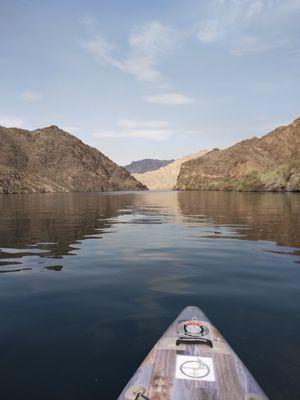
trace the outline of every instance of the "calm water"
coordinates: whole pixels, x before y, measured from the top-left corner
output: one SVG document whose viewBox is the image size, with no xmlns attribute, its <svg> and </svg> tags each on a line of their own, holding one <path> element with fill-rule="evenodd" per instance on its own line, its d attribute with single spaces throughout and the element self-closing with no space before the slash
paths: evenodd
<svg viewBox="0 0 300 400">
<path fill-rule="evenodd" d="M 185 305 L 199 305 L 220 329 L 272 399 L 300 400 L 300 194 L 206 193 L 147 193 L 103 194 L 48 194 L 0 196 L 0 399 L 86 400 L 115 399 L 151 347 Z"/>
</svg>

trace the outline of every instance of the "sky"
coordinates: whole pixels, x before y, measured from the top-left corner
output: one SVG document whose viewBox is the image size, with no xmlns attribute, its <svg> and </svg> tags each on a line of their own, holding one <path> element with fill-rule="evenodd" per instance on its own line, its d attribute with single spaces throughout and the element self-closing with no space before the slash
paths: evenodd
<svg viewBox="0 0 300 400">
<path fill-rule="evenodd" d="M 204 149 L 223 148 L 250 137 L 264 135 L 277 126 L 287 124 L 300 116 L 300 0 L 80 0 L 0 0 L 0 125 L 35 129 L 55 124 L 77 136 L 86 143 L 99 149 L 114 161 L 122 165 L 134 160 L 145 158 L 167 159 L 180 157 Z"/>
</svg>

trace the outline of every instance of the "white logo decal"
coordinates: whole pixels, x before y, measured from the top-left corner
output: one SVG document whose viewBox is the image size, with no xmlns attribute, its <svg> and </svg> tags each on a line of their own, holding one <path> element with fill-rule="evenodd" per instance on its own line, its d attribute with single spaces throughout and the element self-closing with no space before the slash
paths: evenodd
<svg viewBox="0 0 300 400">
<path fill-rule="evenodd" d="M 215 381 L 215 376 L 212 358 L 208 357 L 187 356 L 181 355 L 177 355 L 176 362 L 176 378 L 179 379 L 200 380 L 205 381 Z"/>
</svg>

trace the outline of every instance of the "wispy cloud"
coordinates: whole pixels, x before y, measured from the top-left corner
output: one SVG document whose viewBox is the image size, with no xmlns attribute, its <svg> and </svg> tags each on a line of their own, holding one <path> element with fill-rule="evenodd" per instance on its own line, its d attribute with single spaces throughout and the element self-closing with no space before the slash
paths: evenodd
<svg viewBox="0 0 300 400">
<path fill-rule="evenodd" d="M 174 133 L 170 130 L 164 129 L 137 129 L 129 131 L 128 130 L 127 134 L 129 137 L 140 138 L 153 140 L 160 141 L 169 139 L 173 134 Z"/>
<path fill-rule="evenodd" d="M 0 116 L 0 126 L 9 127 L 19 127 L 19 128 L 24 126 L 24 121 L 20 118 L 16 117 L 4 116 Z"/>
<path fill-rule="evenodd" d="M 211 0 L 206 13 L 195 26 L 195 35 L 200 42 L 204 44 L 220 44 L 223 48 L 227 48 L 231 54 L 238 55 L 271 51 L 279 48 L 286 49 L 294 48 L 299 46 L 298 38 L 299 36 L 299 24 L 295 23 L 288 24 L 294 18 L 296 23 L 297 17 L 296 12 L 300 10 L 300 0 L 270 0 L 266 1 L 258 0 Z"/>
<path fill-rule="evenodd" d="M 170 126 L 170 125 L 169 121 L 159 120 L 140 121 L 123 119 L 125 120 L 119 120 L 118 125 L 124 128 L 140 128 L 157 129 L 166 128 Z"/>
<path fill-rule="evenodd" d="M 176 105 L 182 105 L 189 104 L 194 102 L 194 99 L 192 98 L 179 93 L 167 93 L 165 94 L 160 94 L 147 96 L 145 97 L 145 101 L 157 104 Z"/>
<path fill-rule="evenodd" d="M 258 53 L 269 51 L 281 48 L 284 49 L 289 48 L 290 42 L 289 38 L 283 37 L 279 37 L 270 39 L 272 40 L 268 40 L 262 41 L 259 37 L 255 36 L 242 36 L 234 40 L 232 40 L 230 48 L 230 53 L 237 56 L 240 56 L 245 54 Z"/>
<path fill-rule="evenodd" d="M 204 22 L 200 25 L 198 29 L 197 28 L 196 36 L 199 40 L 200 41 L 204 43 L 211 43 L 215 41 L 221 37 L 222 35 L 222 28 L 219 21 L 217 20 L 209 20 L 211 21 Z"/>
<path fill-rule="evenodd" d="M 139 138 L 154 141 L 163 141 L 168 139 L 175 135 L 192 136 L 203 134 L 203 130 L 195 129 L 184 129 L 177 126 L 175 129 L 170 122 L 165 120 L 138 120 L 124 119 L 117 122 L 115 129 L 96 129 L 92 134 L 93 138 L 98 139 L 107 138 L 111 139 L 118 138 Z"/>
<path fill-rule="evenodd" d="M 22 93 L 21 94 L 21 99 L 26 102 L 32 103 L 40 100 L 44 97 L 43 96 L 42 94 L 30 91 L 26 91 Z"/>
<path fill-rule="evenodd" d="M 157 141 L 165 140 L 171 137 L 174 133 L 170 126 L 170 124 L 168 121 L 160 120 L 149 120 L 143 121 L 123 119 L 117 123 L 118 127 L 114 130 L 100 130 L 96 131 L 93 135 L 94 138 L 140 138 Z"/>
<path fill-rule="evenodd" d="M 123 69 L 123 64 L 116 59 L 115 58 L 112 54 L 115 48 L 114 44 L 106 40 L 102 37 L 101 36 L 97 36 L 96 38 L 85 43 L 84 46 L 88 52 L 94 56 L 97 60 L 99 62 L 102 64 L 112 65 L 118 68 Z"/>
<path fill-rule="evenodd" d="M 106 130 L 94 132 L 92 136 L 97 139 L 108 138 L 141 138 L 150 140 L 159 141 L 165 140 L 171 137 L 175 133 L 170 130 L 166 129 L 129 129 L 124 131 L 112 130 Z"/>
<path fill-rule="evenodd" d="M 164 78 L 158 69 L 158 65 L 164 56 L 173 49 L 176 39 L 176 35 L 171 28 L 157 21 L 152 21 L 132 30 L 128 38 L 128 47 L 125 56 L 116 55 L 118 49 L 113 43 L 107 40 L 100 35 L 93 39 L 84 43 L 86 50 L 95 57 L 100 63 L 113 66 L 136 77 L 136 79 L 142 82 L 162 82 Z"/>
<path fill-rule="evenodd" d="M 176 41 L 176 33 L 170 26 L 164 25 L 157 21 L 153 21 L 136 28 L 132 31 L 129 37 L 129 44 L 132 49 L 139 54 L 157 61 L 157 58 L 164 55 L 168 52 L 173 49 Z"/>
</svg>

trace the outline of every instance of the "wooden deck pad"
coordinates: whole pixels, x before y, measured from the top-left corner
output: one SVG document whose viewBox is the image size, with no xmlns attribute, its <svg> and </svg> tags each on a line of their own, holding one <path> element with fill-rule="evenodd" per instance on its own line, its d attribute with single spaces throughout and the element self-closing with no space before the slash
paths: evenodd
<svg viewBox="0 0 300 400">
<path fill-rule="evenodd" d="M 228 344 L 220 333 L 210 322 L 206 316 L 199 308 L 190 306 L 184 309 L 159 340 L 123 390 L 118 400 L 171 400 L 264 400 L 268 399 L 245 366 Z M 178 338 L 177 327 L 184 321 L 194 320 L 201 321 L 209 331 L 203 336 L 212 341 L 213 347 L 201 343 L 193 344 L 185 343 L 175 344 Z"/>
</svg>

